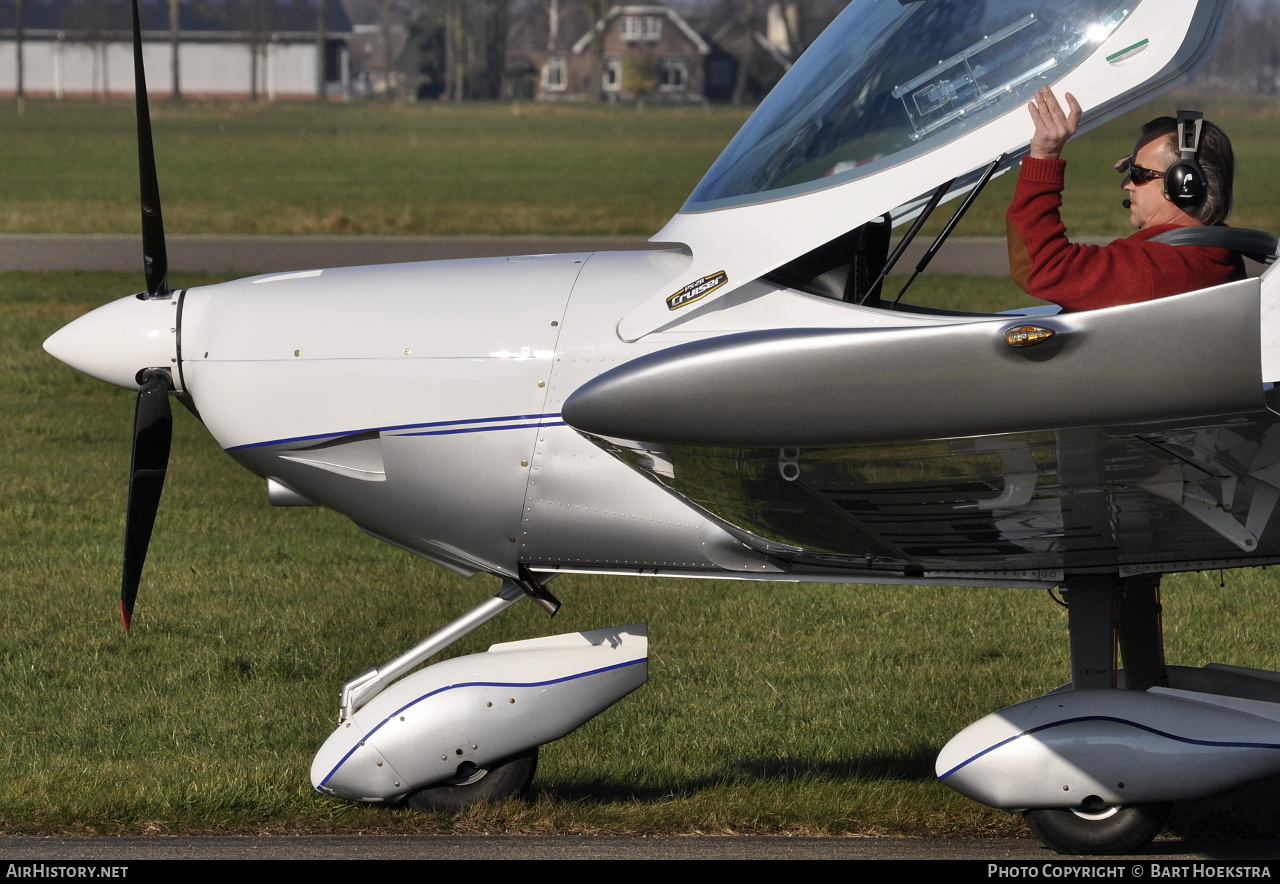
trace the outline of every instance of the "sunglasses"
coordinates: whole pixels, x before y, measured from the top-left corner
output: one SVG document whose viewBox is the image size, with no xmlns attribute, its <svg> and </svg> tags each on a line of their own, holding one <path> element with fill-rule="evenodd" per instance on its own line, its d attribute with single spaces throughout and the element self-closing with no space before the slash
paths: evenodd
<svg viewBox="0 0 1280 884">
<path fill-rule="evenodd" d="M 1161 179 L 1165 178 L 1165 173 L 1140 166 L 1134 163 L 1131 158 L 1127 164 L 1127 168 L 1120 169 L 1121 173 L 1126 173 L 1132 182 L 1137 186 L 1149 181 Z"/>
</svg>

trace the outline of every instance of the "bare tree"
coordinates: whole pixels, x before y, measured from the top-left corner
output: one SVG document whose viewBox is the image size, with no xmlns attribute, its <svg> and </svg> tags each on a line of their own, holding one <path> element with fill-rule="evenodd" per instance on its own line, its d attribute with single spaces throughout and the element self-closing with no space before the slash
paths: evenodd
<svg viewBox="0 0 1280 884">
<path fill-rule="evenodd" d="M 1235 93 L 1271 95 L 1280 92 L 1280 10 L 1273 3 L 1251 7 L 1245 4 L 1236 4 L 1229 15 L 1220 43 L 1208 62 L 1191 82 L 1196 87 Z"/>
<path fill-rule="evenodd" d="M 260 100 L 259 85 L 261 77 L 260 71 L 262 56 L 271 26 L 271 16 L 272 8 L 268 0 L 240 0 L 243 18 L 249 39 L 250 51 L 250 100 L 255 101 Z"/>
<path fill-rule="evenodd" d="M 440 4 L 444 42 L 445 95 L 452 101 L 500 98 L 505 94 L 507 41 L 512 21 L 510 0 L 445 0 Z"/>
<path fill-rule="evenodd" d="M 77 0 L 57 8 L 56 19 L 59 26 L 68 30 L 76 30 L 82 32 L 86 41 L 94 47 L 93 56 L 95 91 L 99 89 L 102 96 L 106 97 L 110 93 L 107 59 L 107 35 L 122 30 L 130 19 L 128 6 L 118 0 Z"/>
<path fill-rule="evenodd" d="M 785 36 L 785 50 L 790 60 L 794 61 L 806 48 L 804 41 L 806 4 L 797 0 L 771 0 L 767 14 L 772 22 L 776 21 Z"/>
<path fill-rule="evenodd" d="M 24 60 L 23 56 L 25 15 L 25 0 L 16 0 L 15 19 L 16 78 L 16 96 L 20 108 L 25 98 L 24 85 Z"/>
<path fill-rule="evenodd" d="M 546 50 L 549 54 L 556 52 L 559 47 L 559 35 L 561 20 L 561 0 L 539 0 L 548 20 Z"/>
<path fill-rule="evenodd" d="M 247 41 L 250 56 L 249 87 L 249 99 L 256 101 L 259 97 L 259 84 L 262 78 L 260 71 L 261 59 L 273 25 L 274 0 L 195 0 L 203 6 L 208 17 L 222 22 L 228 29 L 242 33 Z"/>
<path fill-rule="evenodd" d="M 591 45 L 592 54 L 591 83 L 589 94 L 593 94 L 598 102 L 607 100 L 603 87 L 605 44 L 606 16 L 611 6 L 611 0 L 581 0 L 586 7 L 591 21 L 593 38 Z"/>
<path fill-rule="evenodd" d="M 755 100 L 781 76 L 834 17 L 848 4 L 849 0 L 707 0 L 697 7 L 699 24 L 711 41 L 733 57 L 736 63 L 736 73 L 728 96 L 736 105 Z"/>
<path fill-rule="evenodd" d="M 506 69 L 507 39 L 511 25 L 510 0 L 488 0 L 484 3 L 485 27 L 485 98 L 500 99 L 506 96 Z"/>
<path fill-rule="evenodd" d="M 739 42 L 738 67 L 731 103 L 736 106 L 741 106 L 745 101 L 756 41 L 756 34 L 759 28 L 760 18 L 757 0 L 741 0 L 738 15 L 741 33 L 741 38 Z"/>
<path fill-rule="evenodd" d="M 381 63 L 387 98 L 395 98 L 401 94 L 401 82 L 396 65 L 401 49 L 397 35 L 406 13 L 405 5 L 398 0 L 381 0 L 379 21 L 381 49 Z"/>
<path fill-rule="evenodd" d="M 452 101 L 463 101 L 467 96 L 467 72 L 470 66 L 472 50 L 470 34 L 467 28 L 465 3 L 461 0 L 445 0 L 446 93 Z"/>
<path fill-rule="evenodd" d="M 316 0 L 316 100 L 322 102 L 326 100 L 327 68 L 327 33 L 326 12 L 327 0 Z"/>
<path fill-rule="evenodd" d="M 179 52 L 180 15 L 180 0 L 169 0 L 170 49 L 171 53 L 171 97 L 176 100 L 181 98 Z"/>
</svg>

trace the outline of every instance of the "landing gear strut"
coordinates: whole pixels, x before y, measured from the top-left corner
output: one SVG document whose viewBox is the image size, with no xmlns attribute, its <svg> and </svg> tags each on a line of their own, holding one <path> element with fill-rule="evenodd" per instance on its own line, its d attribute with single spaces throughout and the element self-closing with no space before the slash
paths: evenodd
<svg viewBox="0 0 1280 884">
<path fill-rule="evenodd" d="M 1072 690 L 1145 690 L 1156 685 L 1167 686 L 1169 681 L 1164 654 L 1158 575 L 1143 575 L 1123 580 L 1112 577 L 1080 577 L 1067 580 L 1065 591 L 1069 612 Z M 1096 795 L 1087 795 L 1076 806 L 1028 809 L 1022 815 L 1032 833 L 1045 845 L 1058 852 L 1068 854 L 1116 855 L 1135 852 L 1155 837 L 1163 827 L 1172 806 L 1168 803 L 1125 806 L 1108 803 Z M 1117 667 L 1118 653 L 1126 666 L 1122 673 Z"/>
<path fill-rule="evenodd" d="M 415 671 L 415 667 L 527 595 L 551 614 L 559 604 L 538 581 L 522 572 L 519 578 L 507 578 L 499 593 L 392 660 L 353 679 L 343 687 L 340 724 L 313 760 L 311 775 L 314 788 L 329 795 L 370 803 L 401 803 L 423 810 L 458 811 L 480 801 L 492 801 L 524 793 L 535 773 L 539 746 L 564 736 L 644 683 L 647 677 L 647 639 L 645 625 L 639 624 L 493 645 L 485 652 L 445 660 Z"/>
</svg>

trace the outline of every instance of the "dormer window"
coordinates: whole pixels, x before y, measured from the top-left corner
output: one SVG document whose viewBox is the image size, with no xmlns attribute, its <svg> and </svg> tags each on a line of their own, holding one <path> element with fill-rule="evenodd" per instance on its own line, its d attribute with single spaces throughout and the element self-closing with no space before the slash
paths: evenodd
<svg viewBox="0 0 1280 884">
<path fill-rule="evenodd" d="M 621 36 L 624 42 L 657 42 L 661 37 L 662 17 L 654 15 L 627 15 L 622 17 L 621 26 Z"/>
</svg>

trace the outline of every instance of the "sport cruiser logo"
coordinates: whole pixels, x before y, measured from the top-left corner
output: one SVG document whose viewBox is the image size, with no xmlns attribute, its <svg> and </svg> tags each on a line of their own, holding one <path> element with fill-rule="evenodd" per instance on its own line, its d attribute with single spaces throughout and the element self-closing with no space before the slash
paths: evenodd
<svg viewBox="0 0 1280 884">
<path fill-rule="evenodd" d="M 727 283 L 728 279 L 726 271 L 720 271 L 694 281 L 665 299 L 669 310 L 675 310 L 701 299 L 711 292 Z"/>
</svg>

